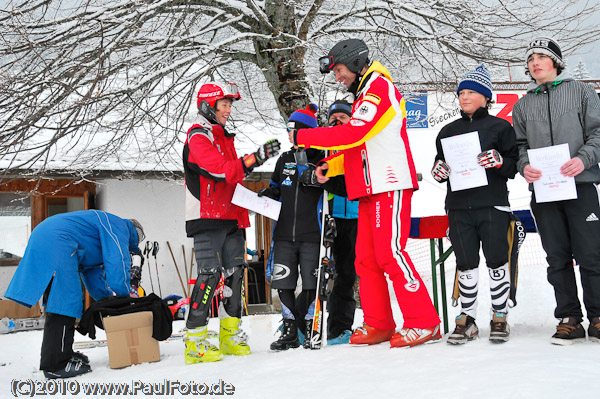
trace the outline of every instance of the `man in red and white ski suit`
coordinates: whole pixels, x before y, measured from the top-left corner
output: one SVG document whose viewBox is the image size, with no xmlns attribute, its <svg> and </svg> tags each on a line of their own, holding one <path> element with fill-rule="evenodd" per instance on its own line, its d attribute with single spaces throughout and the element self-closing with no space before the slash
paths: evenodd
<svg viewBox="0 0 600 399">
<path fill-rule="evenodd" d="M 338 43 L 321 61 L 321 72 L 334 71 L 338 82 L 343 82 L 355 96 L 350 123 L 344 125 L 297 131 L 293 141 L 302 147 L 341 151 L 323 160 L 316 174 L 328 173 L 319 180 L 324 181 L 329 177 L 344 174 L 349 199 L 359 199 L 358 231 L 356 253 L 356 270 L 360 278 L 360 294 L 364 317 L 364 325 L 353 333 L 349 343 L 359 345 L 374 344 L 390 340 L 391 347 L 413 346 L 441 339 L 439 326 L 440 321 L 428 293 L 405 248 L 410 229 L 411 198 L 414 190 L 418 188 L 417 177 L 407 136 L 405 101 L 393 84 L 389 72 L 377 60 L 368 65 L 368 49 L 362 40 L 350 39 Z M 404 326 L 396 333 L 385 273 L 390 276 L 398 302 L 404 318 Z"/>
</svg>

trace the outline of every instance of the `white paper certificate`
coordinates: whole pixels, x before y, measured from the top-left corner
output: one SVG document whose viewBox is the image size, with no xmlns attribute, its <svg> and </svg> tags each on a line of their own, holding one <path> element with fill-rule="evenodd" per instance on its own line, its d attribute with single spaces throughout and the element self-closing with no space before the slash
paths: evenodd
<svg viewBox="0 0 600 399">
<path fill-rule="evenodd" d="M 449 179 L 452 191 L 458 191 L 477 187 L 486 186 L 488 182 L 485 168 L 481 166 L 477 163 L 477 157 L 481 152 L 481 147 L 478 132 L 472 132 L 442 139 L 441 143 L 444 154 L 445 162 L 450 166 L 450 175 Z"/>
<path fill-rule="evenodd" d="M 570 160 L 570 156 L 569 145 L 567 143 L 553 146 L 527 150 L 531 167 L 540 170 L 542 173 L 541 179 L 533 182 L 535 197 L 537 203 L 576 199 L 577 195 L 574 177 L 568 177 L 561 174 L 560 167 Z"/>
<path fill-rule="evenodd" d="M 265 196 L 261 197 L 258 197 L 257 193 L 250 190 L 239 184 L 237 184 L 232 200 L 232 203 L 239 206 L 261 214 L 272 219 L 277 220 L 281 209 L 281 203 Z"/>
</svg>

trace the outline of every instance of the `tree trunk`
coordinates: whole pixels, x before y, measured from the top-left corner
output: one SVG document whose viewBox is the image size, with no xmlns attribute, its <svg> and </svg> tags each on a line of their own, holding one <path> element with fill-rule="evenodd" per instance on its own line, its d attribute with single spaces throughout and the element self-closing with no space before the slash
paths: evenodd
<svg viewBox="0 0 600 399">
<path fill-rule="evenodd" d="M 260 39 L 254 39 L 257 64 L 265 77 L 270 90 L 273 94 L 280 112 L 287 122 L 287 118 L 296 110 L 304 108 L 310 103 L 311 92 L 305 71 L 304 58 L 306 50 L 299 42 L 296 30 L 296 22 L 295 7 L 291 4 L 284 2 L 267 2 L 265 12 L 270 22 L 275 29 L 272 39 L 268 40 Z"/>
</svg>

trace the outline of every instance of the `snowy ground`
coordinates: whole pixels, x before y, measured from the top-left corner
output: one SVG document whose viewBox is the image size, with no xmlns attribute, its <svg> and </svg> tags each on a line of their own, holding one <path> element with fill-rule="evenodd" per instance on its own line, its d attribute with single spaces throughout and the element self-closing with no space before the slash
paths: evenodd
<svg viewBox="0 0 600 399">
<path fill-rule="evenodd" d="M 540 266 L 521 267 L 517 307 L 510 313 L 509 320 L 512 327 L 511 341 L 497 346 L 488 342 L 489 292 L 485 270 L 481 270 L 478 323 L 481 331 L 481 339 L 459 347 L 448 345 L 444 342 L 408 349 L 390 349 L 388 344 L 366 347 L 334 346 L 318 351 L 299 349 L 278 353 L 269 352 L 269 345 L 275 338 L 273 333 L 279 322 L 279 315 L 257 315 L 244 318 L 243 327 L 249 334 L 253 355 L 245 357 L 228 357 L 220 362 L 209 364 L 185 365 L 183 359 L 183 344 L 179 342 L 160 342 L 161 362 L 137 365 L 118 370 L 109 369 L 107 348 L 94 348 L 83 351 L 90 357 L 93 372 L 78 378 L 78 382 L 153 383 L 159 383 L 166 380 L 212 384 L 222 380 L 235 386 L 234 397 L 245 398 L 416 398 L 559 398 L 594 397 L 597 393 L 598 362 L 600 345 L 588 342 L 567 347 L 551 345 L 548 340 L 555 330 L 555 321 L 552 316 L 554 302 L 552 290 L 545 277 L 545 268 Z M 11 397 L 12 381 L 29 379 L 43 381 L 43 375 L 38 369 L 42 331 L 32 331 L 0 335 L 0 364 L 8 363 L 0 368 L 0 398 Z M 218 320 L 212 319 L 208 328 L 218 329 Z M 456 308 L 450 308 L 450 325 L 457 312 Z M 176 321 L 174 331 L 183 328 L 183 321 Z M 358 309 L 356 323 L 361 324 L 362 314 Z M 76 340 L 87 339 L 76 333 Z M 447 280 L 450 287 L 451 274 L 449 270 Z M 401 324 L 399 313 L 396 321 Z M 140 391 L 137 396 L 146 396 Z"/>
</svg>

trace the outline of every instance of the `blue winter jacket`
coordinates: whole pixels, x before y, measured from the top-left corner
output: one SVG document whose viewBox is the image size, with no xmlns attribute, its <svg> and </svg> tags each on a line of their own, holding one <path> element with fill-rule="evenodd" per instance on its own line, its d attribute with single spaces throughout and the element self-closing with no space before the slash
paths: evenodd
<svg viewBox="0 0 600 399">
<path fill-rule="evenodd" d="M 348 200 L 348 198 L 337 195 L 333 195 L 333 203 L 331 213 L 334 217 L 338 218 L 349 219 L 358 219 L 358 201 Z"/>
<path fill-rule="evenodd" d="M 52 284 L 46 307 L 47 312 L 78 318 L 83 312 L 81 280 L 93 299 L 98 300 L 115 294 L 125 296 L 130 294 L 130 269 L 131 263 L 130 252 L 137 252 L 138 240 L 137 233 L 131 221 L 119 217 L 99 210 L 87 210 L 58 214 L 47 218 L 33 230 L 23 257 L 9 285 L 5 297 L 28 307 L 35 305 L 43 295 L 51 280 Z"/>
</svg>

